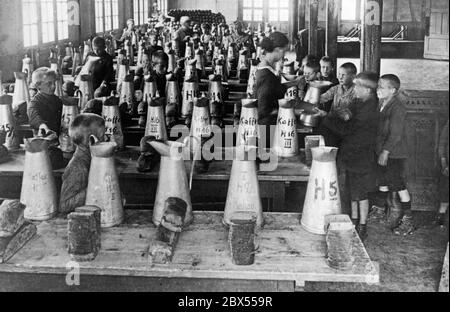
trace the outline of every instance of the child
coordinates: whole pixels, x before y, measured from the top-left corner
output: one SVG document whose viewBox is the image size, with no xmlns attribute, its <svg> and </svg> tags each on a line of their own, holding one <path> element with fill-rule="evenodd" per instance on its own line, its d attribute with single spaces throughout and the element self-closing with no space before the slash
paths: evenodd
<svg viewBox="0 0 450 312">
<path fill-rule="evenodd" d="M 411 202 L 410 195 L 406 187 L 406 182 L 404 178 L 404 169 L 408 156 L 406 141 L 405 124 L 406 110 L 399 95 L 400 81 L 398 77 L 391 74 L 381 76 L 379 83 L 377 93 L 380 100 L 380 118 L 378 128 L 376 153 L 378 157 L 378 180 L 379 189 L 390 204 L 390 210 L 388 220 L 392 229 L 396 235 L 405 235 L 412 234 L 414 230 L 414 226 L 412 221 Z M 385 208 L 373 207 L 375 215 L 383 216 Z"/>
<path fill-rule="evenodd" d="M 60 98 L 54 94 L 56 87 L 55 83 L 57 78 L 56 72 L 49 69 L 49 68 L 44 67 L 36 70 L 32 76 L 32 82 L 37 88 L 38 92 L 30 102 L 30 105 L 27 111 L 30 125 L 33 130 L 34 135 L 43 134 L 53 130 L 59 137 L 61 123 L 62 109 L 63 104 Z"/>
<path fill-rule="evenodd" d="M 153 71 L 155 76 L 157 87 L 160 97 L 165 97 L 166 91 L 166 81 L 167 83 L 166 77 L 168 66 L 168 55 L 162 51 L 158 51 L 153 55 L 152 60 Z"/>
<path fill-rule="evenodd" d="M 368 193 L 372 191 L 372 188 L 375 184 L 373 177 L 378 119 L 378 100 L 376 94 L 378 74 L 370 72 L 365 72 L 360 74 L 356 77 L 355 94 L 358 100 L 351 103 L 349 108 L 352 113 L 352 117 L 349 121 L 345 121 L 338 117 L 333 115 L 327 116 L 321 124 L 340 137 L 342 140 L 338 156 L 338 168 L 340 175 L 340 179 L 339 184 L 344 197 L 346 191 L 345 186 L 348 185 L 351 201 L 351 217 L 357 228 L 358 233 L 362 240 L 365 240 L 367 236 L 367 219 L 369 211 L 369 204 Z"/>
<path fill-rule="evenodd" d="M 100 37 L 93 38 L 93 52 L 88 53 L 88 56 L 95 56 L 101 58 L 95 64 L 92 73 L 93 89 L 95 90 L 94 97 L 100 97 L 109 96 L 111 89 L 110 85 L 114 78 L 113 57 L 106 52 L 106 43 L 104 38 Z"/>
<path fill-rule="evenodd" d="M 79 114 L 73 121 L 69 129 L 69 135 L 76 146 L 76 150 L 62 177 L 62 185 L 60 201 L 60 212 L 64 214 L 68 214 L 72 212 L 77 208 L 85 205 L 91 159 L 91 155 L 89 141 L 91 135 L 95 136 L 99 141 L 103 141 L 105 134 L 105 122 L 103 118 L 94 114 Z"/>
<path fill-rule="evenodd" d="M 339 84 L 339 80 L 337 79 L 333 73 L 334 68 L 333 63 L 330 57 L 326 56 L 325 56 L 320 60 L 321 74 L 321 78 L 323 81 L 327 81 L 332 82 L 333 87 L 334 86 L 338 84 Z"/>
<path fill-rule="evenodd" d="M 154 53 L 158 51 L 162 51 L 164 50 L 163 47 L 158 45 L 158 36 L 156 35 L 150 35 L 149 40 L 148 55 L 150 56 L 150 60 Z"/>
<path fill-rule="evenodd" d="M 442 174 L 440 180 L 440 192 L 441 202 L 439 211 L 437 217 L 436 223 L 440 226 L 444 226 L 445 217 L 449 204 L 449 122 L 448 120 L 441 133 L 439 143 L 439 158 L 441 162 L 441 169 Z"/>
<path fill-rule="evenodd" d="M 136 71 L 135 73 L 134 82 L 134 86 L 135 90 L 143 90 L 144 84 L 144 77 L 147 75 L 151 74 L 152 69 L 152 65 L 150 52 L 147 50 L 143 52 L 142 60 L 142 64 L 138 66 Z"/>
<path fill-rule="evenodd" d="M 310 82 L 321 79 L 320 78 L 320 65 L 318 60 L 317 59 L 313 59 L 309 61 L 303 66 L 303 81 L 299 88 L 299 98 L 302 99 L 304 98 L 308 89 L 309 85 Z"/>
</svg>

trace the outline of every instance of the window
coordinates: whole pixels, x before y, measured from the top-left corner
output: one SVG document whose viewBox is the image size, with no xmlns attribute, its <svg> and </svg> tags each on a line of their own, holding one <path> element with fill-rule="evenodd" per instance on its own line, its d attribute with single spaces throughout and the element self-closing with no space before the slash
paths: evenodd
<svg viewBox="0 0 450 312">
<path fill-rule="evenodd" d="M 99 33 L 110 31 L 119 28 L 119 21 L 118 6 L 119 8 L 118 0 L 95 0 L 95 12 L 96 32 Z"/>
<path fill-rule="evenodd" d="M 167 0 L 157 0 L 157 6 L 156 10 L 160 12 L 159 13 L 167 14 Z"/>
<path fill-rule="evenodd" d="M 68 33 L 67 0 L 22 0 L 22 11 L 23 39 L 24 47 L 29 47 L 41 44 L 52 43 L 62 40 L 68 39 Z"/>
<path fill-rule="evenodd" d="M 344 0 L 346 1 L 341 1 L 342 5 L 341 18 L 341 20 L 351 20 L 353 21 L 358 19 L 357 16 L 358 16 L 357 12 L 358 12 L 357 4 L 357 0 Z"/>
<path fill-rule="evenodd" d="M 263 21 L 263 0 L 243 0 L 243 19 L 244 21 L 253 22 L 259 22 Z"/>
<path fill-rule="evenodd" d="M 289 19 L 289 1 L 287 0 L 270 0 L 269 3 L 269 21 L 272 22 L 287 22 Z"/>
<path fill-rule="evenodd" d="M 149 16 L 149 1 L 147 0 L 134 0 L 133 5 L 134 14 L 134 18 L 136 25 L 141 25 L 147 22 L 147 20 Z"/>
</svg>

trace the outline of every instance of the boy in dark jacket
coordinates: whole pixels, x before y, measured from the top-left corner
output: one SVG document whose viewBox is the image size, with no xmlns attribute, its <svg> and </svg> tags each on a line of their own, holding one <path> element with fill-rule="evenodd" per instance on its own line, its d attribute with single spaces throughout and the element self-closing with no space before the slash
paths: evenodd
<svg viewBox="0 0 450 312">
<path fill-rule="evenodd" d="M 89 141 L 91 135 L 95 136 L 98 140 L 103 141 L 105 133 L 105 122 L 103 118 L 94 114 L 79 114 L 73 121 L 69 130 L 69 134 L 76 146 L 76 150 L 62 177 L 62 184 L 60 200 L 60 213 L 64 214 L 68 214 L 72 212 L 77 208 L 85 205 L 91 159 L 91 155 Z"/>
<path fill-rule="evenodd" d="M 106 52 L 106 43 L 104 38 L 100 37 L 93 38 L 93 52 L 88 53 L 88 56 L 95 56 L 101 58 L 95 64 L 92 72 L 93 86 L 95 93 L 95 97 L 102 97 L 110 95 L 111 87 L 111 83 L 114 79 L 113 57 Z"/>
<path fill-rule="evenodd" d="M 378 159 L 377 173 L 379 190 L 383 193 L 389 204 L 389 211 L 388 222 L 396 235 L 407 235 L 413 233 L 414 227 L 412 220 L 411 205 L 411 200 L 410 195 L 406 187 L 406 181 L 404 177 L 404 171 L 408 156 L 408 152 L 406 142 L 405 126 L 406 110 L 399 95 L 400 81 L 398 77 L 391 74 L 381 76 L 379 83 L 377 93 L 380 100 L 379 111 L 380 109 L 380 118 L 378 128 L 377 142 L 376 151 Z M 384 217 L 384 208 L 374 207 L 373 213 L 377 218 Z"/>
<path fill-rule="evenodd" d="M 33 73 L 32 80 L 38 91 L 38 92 L 31 101 L 27 111 L 29 122 L 32 129 L 35 135 L 40 134 L 47 133 L 50 131 L 54 131 L 59 137 L 61 123 L 62 109 L 63 104 L 60 98 L 54 94 L 56 87 L 55 81 L 56 83 L 57 74 L 48 68 L 44 67 L 38 69 Z"/>
<path fill-rule="evenodd" d="M 337 116 L 333 115 L 327 116 L 323 121 L 322 125 L 327 128 L 342 139 L 341 147 L 338 154 L 338 167 L 340 174 L 344 179 L 340 183 L 341 190 L 345 190 L 345 185 L 349 186 L 351 201 L 352 218 L 357 227 L 357 231 L 363 241 L 367 236 L 367 218 L 369 210 L 369 206 L 368 193 L 375 187 L 375 182 L 373 178 L 378 119 L 378 101 L 376 93 L 378 74 L 370 72 L 363 72 L 356 76 L 355 92 L 357 100 L 351 103 L 349 107 L 353 117 L 347 122 Z"/>
</svg>

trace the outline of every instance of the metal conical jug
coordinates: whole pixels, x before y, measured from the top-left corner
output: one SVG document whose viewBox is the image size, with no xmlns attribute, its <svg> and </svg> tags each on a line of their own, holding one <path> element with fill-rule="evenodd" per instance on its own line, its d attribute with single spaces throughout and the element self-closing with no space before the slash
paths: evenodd
<svg viewBox="0 0 450 312">
<path fill-rule="evenodd" d="M 0 95 L 0 131 L 4 131 L 6 134 L 6 139 L 4 144 L 7 149 L 10 150 L 18 149 L 20 146 L 18 138 L 16 134 L 16 124 L 15 120 L 13 116 L 12 103 L 12 97 L 8 95 L 4 94 L 5 95 Z"/>
<path fill-rule="evenodd" d="M 26 73 L 27 75 L 27 81 L 28 85 L 30 85 L 32 81 L 32 75 L 34 71 L 34 68 L 33 63 L 31 58 L 26 54 L 22 62 L 22 72 Z"/>
<path fill-rule="evenodd" d="M 135 107 L 133 98 L 134 94 L 134 76 L 130 74 L 126 76 L 124 80 L 121 84 L 119 96 L 119 105 L 126 103 L 127 107 L 127 112 L 131 114 L 132 116 L 133 114 L 134 116 L 136 107 Z"/>
<path fill-rule="evenodd" d="M 219 126 L 221 125 L 222 120 L 224 113 L 224 91 L 220 76 L 210 75 L 209 80 L 209 89 L 208 93 L 209 101 L 209 106 L 212 119 L 212 124 Z"/>
<path fill-rule="evenodd" d="M 187 208 L 184 225 L 190 224 L 193 220 L 192 206 L 187 173 L 185 163 L 182 156 L 182 152 L 179 150 L 185 147 L 182 143 L 176 142 L 172 142 L 162 143 L 157 141 L 153 141 L 149 144 L 161 154 L 161 159 L 159 177 L 155 201 L 153 213 L 153 223 L 157 226 L 159 225 L 164 214 L 165 204 L 166 200 L 171 197 L 176 197 L 184 200 L 187 204 Z"/>
<path fill-rule="evenodd" d="M 288 75 L 293 75 L 295 74 L 294 65 L 294 61 L 290 61 L 292 62 L 284 62 L 283 67 L 282 73 Z"/>
<path fill-rule="evenodd" d="M 305 199 L 301 221 L 301 225 L 308 231 L 315 234 L 325 234 L 325 216 L 341 214 L 342 212 L 336 164 L 336 158 L 338 149 L 333 147 L 317 147 L 311 149 L 313 160 Z"/>
<path fill-rule="evenodd" d="M 191 43 L 187 42 L 186 43 L 185 56 L 184 56 L 186 60 L 192 60 L 194 58 L 193 47 Z"/>
<path fill-rule="evenodd" d="M 183 94 L 182 105 L 181 114 L 182 118 L 186 118 L 191 116 L 192 114 L 194 97 L 195 98 L 199 96 L 199 90 L 198 83 L 192 79 L 183 83 Z"/>
<path fill-rule="evenodd" d="M 146 45 L 145 41 L 141 40 L 139 44 L 138 51 L 137 60 L 137 64 L 138 66 L 142 64 L 142 61 L 144 53 L 146 46 Z"/>
<path fill-rule="evenodd" d="M 198 98 L 194 98 L 194 106 L 192 116 L 191 133 L 190 131 L 192 137 L 196 139 L 193 140 L 193 146 L 194 156 L 196 152 L 201 152 L 201 145 L 202 139 L 210 138 L 212 134 L 211 129 L 211 119 L 209 107 L 209 99 L 205 96 Z"/>
<path fill-rule="evenodd" d="M 124 60 L 127 60 L 126 55 L 126 51 L 125 49 L 121 49 L 118 54 L 116 65 L 117 66 L 116 71 L 116 79 L 118 79 L 119 75 L 119 69 L 121 65 L 122 65 Z"/>
<path fill-rule="evenodd" d="M 257 142 L 257 138 L 259 137 L 258 112 L 257 107 L 257 100 L 253 99 L 242 99 L 242 104 L 241 113 L 238 131 L 237 138 L 237 142 L 236 146 L 256 147 Z"/>
<path fill-rule="evenodd" d="M 259 184 L 257 173 L 256 158 L 252 159 L 251 152 L 247 152 L 247 148 L 237 146 L 235 158 L 233 161 L 230 178 L 223 220 L 224 224 L 229 225 L 231 224 L 231 219 L 235 213 L 247 212 L 254 213 L 257 219 L 257 227 L 262 228 L 264 221 Z M 254 151 L 254 155 L 256 156 L 256 151 Z"/>
<path fill-rule="evenodd" d="M 105 121 L 105 134 L 111 142 L 115 142 L 117 144 L 117 148 L 120 150 L 124 148 L 124 134 L 123 136 L 121 117 L 119 107 L 119 99 L 114 96 L 110 96 L 104 100 L 103 105 L 102 111 L 102 115 Z"/>
<path fill-rule="evenodd" d="M 62 74 L 58 74 L 56 78 L 55 85 L 55 93 L 54 93 L 57 97 L 61 97 L 60 98 L 64 96 L 63 89 L 63 76 Z"/>
<path fill-rule="evenodd" d="M 297 119 L 294 112 L 294 103 L 282 98 L 279 102 L 279 108 L 276 129 L 274 138 L 274 142 L 272 148 L 276 154 L 280 157 L 292 157 L 298 155 L 299 149 L 298 142 L 297 123 Z"/>
<path fill-rule="evenodd" d="M 152 98 L 155 98 L 160 97 L 157 87 L 156 81 L 152 75 L 145 75 L 144 80 L 143 101 L 149 103 Z"/>
<path fill-rule="evenodd" d="M 29 103 L 30 99 L 30 98 L 27 81 L 27 76 L 25 73 L 21 72 L 16 72 L 14 73 L 15 79 L 15 84 L 12 103 L 13 111 L 18 106 L 23 103 Z"/>
<path fill-rule="evenodd" d="M 86 40 L 88 41 L 84 41 L 83 56 L 82 61 L 84 65 L 87 60 L 89 53 L 93 51 L 92 50 L 91 40 Z"/>
<path fill-rule="evenodd" d="M 197 68 L 197 60 L 189 60 L 191 61 L 187 61 L 186 65 L 185 74 L 184 80 L 187 81 L 193 80 L 198 81 Z"/>
<path fill-rule="evenodd" d="M 311 104 L 318 105 L 320 102 L 320 98 L 323 89 L 329 87 L 332 83 L 333 82 L 325 81 L 313 81 L 309 83 L 309 87 L 303 101 Z"/>
<path fill-rule="evenodd" d="M 178 81 L 176 81 L 174 74 L 168 76 L 166 88 L 166 104 L 165 108 L 166 126 L 170 128 L 176 123 L 180 114 L 181 103 L 180 96 Z"/>
<path fill-rule="evenodd" d="M 65 153 L 71 153 L 75 152 L 75 145 L 69 135 L 69 131 L 70 125 L 75 118 L 79 115 L 79 110 L 78 103 L 67 100 L 63 101 L 63 107 L 61 121 L 61 127 L 59 140 L 60 144 L 60 149 Z"/>
<path fill-rule="evenodd" d="M 221 61 L 220 59 L 216 61 L 216 64 L 214 68 L 214 75 L 217 75 L 222 77 L 222 82 L 227 82 L 228 80 L 227 72 L 224 67 L 224 63 L 222 59 Z"/>
<path fill-rule="evenodd" d="M 248 81 L 247 86 L 247 90 L 246 92 L 248 97 L 253 98 L 255 97 L 256 77 L 256 73 L 258 69 L 258 60 L 256 60 L 252 59 L 250 62 L 251 64 Z"/>
<path fill-rule="evenodd" d="M 205 77 L 206 73 L 205 68 L 204 55 L 203 50 L 199 49 L 197 49 L 195 53 L 196 67 L 197 71 L 200 73 L 200 77 L 199 78 Z"/>
<path fill-rule="evenodd" d="M 94 92 L 93 87 L 92 76 L 90 75 L 83 75 L 80 77 L 80 81 L 79 90 L 77 90 L 77 93 L 79 97 L 79 107 L 80 111 L 83 111 L 86 106 L 87 102 L 93 99 L 94 97 Z"/>
<path fill-rule="evenodd" d="M 298 98 L 298 92 L 299 94 L 298 87 L 299 86 L 290 86 L 286 88 L 285 99 L 290 100 L 294 100 Z M 291 75 L 283 74 L 281 76 L 281 82 L 284 84 L 289 83 L 287 82 L 293 81 L 299 77 L 295 75 Z"/>
<path fill-rule="evenodd" d="M 123 59 L 120 64 L 118 68 L 118 73 L 117 82 L 116 91 L 120 93 L 121 88 L 122 84 L 125 79 L 126 76 L 129 75 L 129 63 L 127 59 Z"/>
<path fill-rule="evenodd" d="M 168 67 L 167 71 L 170 72 L 174 72 L 177 66 L 176 63 L 175 51 L 171 49 L 170 49 L 168 53 Z"/>
<path fill-rule="evenodd" d="M 82 66 L 82 58 L 80 50 L 80 48 L 75 48 L 73 59 L 72 76 L 75 77 L 76 75 L 76 71 L 78 67 Z"/>
<path fill-rule="evenodd" d="M 167 134 L 165 118 L 164 111 L 164 98 L 149 98 L 147 101 L 148 104 L 147 119 L 145 134 L 145 136 L 153 136 L 157 140 L 167 141 Z"/>
<path fill-rule="evenodd" d="M 125 47 L 126 55 L 127 60 L 128 58 L 129 64 L 130 66 L 134 66 L 134 48 L 130 40 L 126 40 L 124 45 Z"/>
<path fill-rule="evenodd" d="M 34 138 L 30 139 L 25 139 L 25 160 L 20 200 L 26 207 L 24 214 L 24 218 L 35 221 L 43 221 L 48 220 L 54 217 L 58 208 L 58 196 L 56 188 L 51 164 L 48 153 L 49 141 L 42 138 Z"/>
<path fill-rule="evenodd" d="M 115 166 L 114 153 L 116 146 L 115 142 L 100 142 L 90 146 L 92 158 L 89 174 L 89 179 L 86 196 L 86 206 L 98 206 L 101 210 L 101 225 L 104 229 L 116 226 L 122 223 L 124 218 L 124 211 L 122 198 L 117 171 Z"/>
</svg>

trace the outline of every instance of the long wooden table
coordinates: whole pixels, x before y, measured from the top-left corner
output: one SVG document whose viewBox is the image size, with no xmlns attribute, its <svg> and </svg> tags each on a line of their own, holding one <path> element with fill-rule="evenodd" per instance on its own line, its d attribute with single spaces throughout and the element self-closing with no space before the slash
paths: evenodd
<svg viewBox="0 0 450 312">
<path fill-rule="evenodd" d="M 159 167 L 148 173 L 139 173 L 136 168 L 139 151 L 138 147 L 127 147 L 126 150 L 116 154 L 116 165 L 120 180 L 121 190 L 127 200 L 127 204 L 134 205 L 151 206 L 154 202 L 159 174 Z M 267 211 L 283 212 L 285 208 L 285 200 L 286 188 L 293 182 L 307 182 L 309 178 L 310 168 L 305 165 L 302 153 L 295 158 L 279 159 L 277 170 L 268 172 L 259 172 L 258 176 L 260 187 L 261 198 L 269 200 L 265 206 Z M 208 202 L 208 199 L 213 199 L 217 202 L 224 202 L 227 194 L 232 162 L 231 160 L 212 161 L 208 173 L 194 174 L 191 194 L 193 205 Z M 0 165 L 0 198 L 19 198 L 24 167 L 25 153 L 22 149 L 10 154 L 11 160 Z M 60 189 L 62 176 L 64 169 L 54 171 L 57 188 Z M 190 173 L 191 162 L 186 160 L 186 170 Z"/>
<path fill-rule="evenodd" d="M 81 277 L 99 278 L 103 276 L 125 276 L 134 279 L 153 278 L 164 288 L 162 279 L 170 281 L 181 279 L 186 283 L 197 280 L 212 281 L 230 280 L 255 282 L 254 290 L 268 281 L 273 283 L 273 291 L 280 290 L 277 283 L 285 283 L 282 290 L 287 291 L 301 290 L 305 286 L 305 282 L 336 282 L 379 283 L 379 271 L 377 263 L 372 262 L 355 231 L 353 238 L 353 254 L 355 261 L 352 269 L 345 271 L 329 268 L 326 263 L 326 247 L 325 236 L 308 233 L 299 224 L 300 214 L 265 213 L 265 226 L 257 235 L 258 248 L 253 266 L 237 266 L 232 264 L 227 238 L 229 232 L 222 223 L 223 212 L 195 212 L 193 223 L 182 233 L 171 264 L 161 265 L 150 264 L 148 260 L 148 251 L 149 243 L 156 233 L 156 228 L 151 222 L 151 211 L 133 211 L 127 210 L 124 224 L 118 227 L 102 230 L 102 248 L 97 258 L 91 262 L 79 264 Z M 67 220 L 55 219 L 37 224 L 37 235 L 21 250 L 5 264 L 0 265 L 0 274 L 31 274 L 36 278 L 51 274 L 60 276 L 61 290 L 71 289 L 62 282 L 71 269 L 66 267 L 70 261 L 67 251 Z M 78 290 L 86 290 L 87 284 L 82 282 Z M 197 291 L 202 288 L 187 287 L 183 290 Z M 148 285 L 148 289 L 157 290 L 159 285 Z M 7 287 L 0 277 L 0 289 Z M 176 291 L 181 288 L 170 289 Z M 227 291 L 237 290 L 232 288 Z"/>
</svg>

